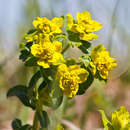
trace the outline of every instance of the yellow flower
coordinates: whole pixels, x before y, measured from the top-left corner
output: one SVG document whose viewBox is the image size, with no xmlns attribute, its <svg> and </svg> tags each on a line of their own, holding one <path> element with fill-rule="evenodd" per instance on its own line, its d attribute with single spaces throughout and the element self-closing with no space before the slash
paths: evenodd
<svg viewBox="0 0 130 130">
<path fill-rule="evenodd" d="M 91 19 L 91 14 L 89 12 L 85 11 L 81 12 L 83 13 L 79 13 L 78 11 L 77 16 L 77 23 L 85 28 L 85 32 L 92 32 L 100 30 L 102 27 L 102 25 L 98 22 Z"/>
<path fill-rule="evenodd" d="M 100 76 L 104 79 L 107 79 L 108 77 L 108 72 L 114 68 L 115 68 L 117 64 L 115 59 L 110 57 L 109 54 L 108 50 L 107 52 L 106 49 L 103 47 L 105 46 L 99 45 L 97 46 L 92 50 L 91 55 L 92 61 L 93 63 L 96 67 L 97 71 L 98 71 Z"/>
<path fill-rule="evenodd" d="M 33 25 L 36 29 L 40 29 L 44 34 L 46 37 L 46 35 L 50 35 L 62 33 L 62 31 L 63 19 L 61 18 L 54 18 L 51 20 L 50 20 L 45 17 L 39 18 L 41 17 L 37 17 L 37 19 L 33 21 Z"/>
<path fill-rule="evenodd" d="M 112 126 L 113 126 L 115 130 L 130 130 L 130 125 L 128 127 L 128 124 L 130 124 L 130 119 L 130 115 L 126 108 L 122 106 L 122 107 L 119 108 L 119 110 L 113 112 L 112 115 Z"/>
<path fill-rule="evenodd" d="M 60 53 L 62 49 L 62 44 L 60 42 L 56 41 L 55 41 L 52 43 L 48 41 L 44 41 L 44 40 L 45 39 L 41 40 L 39 44 L 35 44 L 31 46 L 31 51 L 32 55 L 40 59 L 37 61 L 38 62 L 36 63 L 44 68 L 49 68 L 51 64 L 54 65 L 58 65 L 64 62 L 64 60 L 62 54 Z"/>
<path fill-rule="evenodd" d="M 90 62 L 90 68 L 92 72 L 93 75 L 97 74 L 96 73 L 96 67 L 93 62 Z"/>
<path fill-rule="evenodd" d="M 64 130 L 63 126 L 60 124 L 56 126 L 56 130 Z"/>
<path fill-rule="evenodd" d="M 59 81 L 60 87 L 63 91 L 66 96 L 71 97 L 75 96 L 78 91 L 79 87 L 79 83 L 82 83 L 86 81 L 89 74 L 88 71 L 84 70 L 86 69 L 81 68 L 77 65 L 73 65 L 68 67 L 64 64 L 60 65 L 58 68 L 57 77 Z"/>
<path fill-rule="evenodd" d="M 67 20 L 68 26 L 71 31 L 75 33 L 80 33 L 80 39 L 85 40 L 85 41 L 97 39 L 99 37 L 95 34 L 91 32 L 94 32 L 100 30 L 102 27 L 102 25 L 98 22 L 91 19 L 91 16 L 89 12 L 85 11 L 84 11 L 81 13 L 78 12 L 77 15 L 77 21 L 75 24 L 73 18 L 71 14 L 67 14 Z"/>
<path fill-rule="evenodd" d="M 70 30 L 72 26 L 73 26 L 74 22 L 72 15 L 70 13 L 66 15 L 67 17 L 67 23 Z"/>
<path fill-rule="evenodd" d="M 98 35 L 97 35 L 93 33 L 81 33 L 80 36 L 81 39 L 86 41 L 91 40 L 93 40 L 98 39 Z"/>
</svg>

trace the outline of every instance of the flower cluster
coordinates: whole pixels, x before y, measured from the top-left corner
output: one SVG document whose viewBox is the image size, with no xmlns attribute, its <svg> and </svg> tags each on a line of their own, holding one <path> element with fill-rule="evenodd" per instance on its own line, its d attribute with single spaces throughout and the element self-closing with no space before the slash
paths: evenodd
<svg viewBox="0 0 130 130">
<path fill-rule="evenodd" d="M 51 64 L 54 65 L 58 65 L 64 62 L 64 59 L 61 53 L 60 53 L 62 49 L 62 43 L 61 43 L 58 41 L 53 41 L 52 43 L 48 41 L 44 41 L 44 39 L 40 41 L 39 44 L 33 44 L 31 47 L 31 51 L 32 55 L 38 58 L 37 64 L 43 67 L 44 68 L 49 68 Z"/>
<path fill-rule="evenodd" d="M 34 27 L 37 29 L 41 30 L 44 34 L 46 37 L 46 35 L 50 35 L 51 36 L 55 34 L 59 34 L 63 32 L 62 31 L 63 19 L 61 18 L 54 18 L 51 20 L 50 20 L 45 17 L 42 18 L 38 17 L 37 16 L 37 20 L 34 20 L 33 23 Z"/>
<path fill-rule="evenodd" d="M 81 68 L 77 65 L 72 65 L 68 67 L 64 64 L 63 64 L 58 67 L 57 78 L 59 78 L 59 83 L 60 87 L 68 97 L 72 97 L 75 96 L 78 91 L 79 87 L 79 83 L 82 83 L 86 81 L 88 77 L 89 73 L 85 69 Z"/>
<path fill-rule="evenodd" d="M 110 57 L 109 54 L 102 45 L 100 45 L 96 47 L 90 52 L 86 54 L 89 59 L 90 60 L 85 60 L 89 65 L 85 67 L 83 66 L 82 65 L 82 61 L 79 65 L 78 63 L 79 62 L 75 60 L 75 62 L 69 60 L 63 56 L 63 54 L 68 46 L 70 42 L 75 42 L 75 45 L 78 44 L 77 46 L 82 52 L 86 53 L 83 49 L 88 50 L 90 45 L 92 44 L 87 41 L 93 40 L 98 38 L 97 34 L 92 33 L 99 30 L 103 27 L 102 26 L 98 21 L 92 20 L 91 15 L 89 12 L 85 11 L 81 12 L 77 12 L 77 20 L 75 21 L 72 16 L 71 14 L 68 14 L 59 18 L 56 17 L 51 20 L 45 17 L 37 17 L 33 22 L 34 29 L 30 30 L 25 36 L 26 43 L 25 46 L 29 51 L 27 57 L 27 62 L 30 62 L 29 65 L 33 63 L 31 62 L 36 62 L 37 65 L 42 67 L 44 69 L 48 69 L 52 70 L 53 66 L 58 69 L 57 70 L 54 75 L 56 75 L 56 80 L 58 80 L 59 86 L 59 87 L 66 96 L 71 97 L 72 97 L 80 93 L 81 89 L 84 93 L 88 87 L 86 83 L 87 81 L 92 83 L 93 79 L 91 75 L 88 73 L 93 73 L 93 77 L 97 77 L 95 75 L 99 74 L 100 76 L 103 80 L 107 79 L 108 75 L 108 72 L 113 69 L 116 65 L 116 60 Z M 73 63 L 68 63 L 68 62 L 72 62 Z M 29 46 L 28 48 L 26 47 Z"/>
<path fill-rule="evenodd" d="M 85 11 L 81 12 L 83 13 L 79 13 L 78 11 L 77 16 L 77 21 L 75 22 L 71 14 L 67 14 L 68 21 L 67 19 L 69 29 L 73 32 L 75 33 L 79 33 L 80 34 L 80 38 L 81 40 L 85 40 L 85 41 L 97 39 L 99 37 L 95 34 L 91 32 L 94 32 L 100 30 L 102 27 L 102 25 L 98 22 L 91 19 L 91 14 L 89 12 Z"/>
<path fill-rule="evenodd" d="M 112 124 L 114 128 L 114 129 L 125 130 L 125 129 L 128 130 L 130 129 L 130 115 L 128 111 L 125 107 L 121 106 L 123 107 L 120 107 L 116 112 L 115 110 L 112 114 Z"/>
<path fill-rule="evenodd" d="M 34 121 L 33 125 L 22 125 L 21 121 L 17 119 L 13 121 L 12 126 L 15 130 L 18 124 L 19 129 L 27 129 L 32 130 L 39 129 L 39 125 L 41 129 L 56 129 L 54 128 L 48 127 L 49 123 L 49 119 L 46 111 L 43 110 L 43 105 L 56 109 L 60 106 L 63 100 L 64 95 L 70 98 L 72 98 L 77 95 L 81 95 L 85 93 L 87 89 L 91 86 L 95 78 L 106 81 L 108 77 L 108 72 L 113 69 L 116 65 L 116 60 L 110 57 L 108 52 L 102 45 L 98 45 L 94 49 L 90 41 L 99 38 L 94 32 L 100 30 L 103 26 L 98 22 L 92 19 L 90 13 L 86 11 L 82 12 L 77 14 L 77 21 L 74 20 L 71 14 L 68 14 L 59 18 L 56 17 L 51 20 L 45 17 L 37 17 L 33 22 L 34 28 L 28 31 L 25 35 L 23 41 L 20 45 L 20 54 L 19 59 L 25 62 L 25 66 L 34 67 L 35 71 L 27 86 L 23 85 L 18 85 L 8 91 L 7 96 L 17 96 L 24 105 L 31 108 L 35 111 Z M 129 121 L 128 112 L 124 111 L 113 113 L 112 122 L 114 125 L 119 124 L 121 128 L 125 128 Z M 66 53 L 69 47 L 76 47 L 84 54 L 77 60 L 73 57 L 67 57 Z M 57 130 L 65 129 L 61 125 L 57 125 Z M 125 115 L 124 117 L 123 112 Z"/>
<path fill-rule="evenodd" d="M 58 41 L 54 40 L 56 41 L 51 42 L 51 38 L 56 34 L 58 34 L 62 33 L 63 18 L 54 18 L 51 20 L 50 20 L 45 17 L 42 18 L 38 17 L 37 16 L 37 20 L 34 20 L 33 23 L 34 27 L 38 30 L 34 34 L 30 36 L 26 36 L 27 42 L 30 42 L 35 41 L 36 44 L 33 44 L 30 49 L 31 49 L 31 53 L 34 57 L 38 58 L 37 64 L 43 67 L 44 68 L 49 68 L 51 64 L 52 65 L 58 65 L 62 63 L 64 63 L 64 59 L 61 53 L 62 49 L 62 43 Z"/>
<path fill-rule="evenodd" d="M 117 110 L 116 110 L 112 113 L 112 117 L 110 122 L 105 115 L 104 111 L 103 110 L 99 110 L 99 111 L 102 115 L 102 118 L 104 126 L 106 130 L 130 130 L 130 115 L 127 109 L 123 106 L 122 106 Z"/>
<path fill-rule="evenodd" d="M 115 68 L 117 64 L 116 65 L 116 61 L 115 59 L 110 57 L 109 54 L 108 50 L 107 52 L 103 45 L 99 44 L 101 45 L 96 46 L 91 52 L 91 56 L 92 62 L 90 64 L 91 68 L 92 66 L 93 73 L 95 76 L 96 72 L 100 74 L 99 75 L 102 77 L 100 78 L 107 79 L 108 77 L 108 72 L 114 68 Z"/>
</svg>

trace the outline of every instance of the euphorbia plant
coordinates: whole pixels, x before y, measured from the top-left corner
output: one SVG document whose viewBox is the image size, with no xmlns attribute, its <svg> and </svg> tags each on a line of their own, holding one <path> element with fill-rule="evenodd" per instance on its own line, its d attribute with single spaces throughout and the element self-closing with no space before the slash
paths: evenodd
<svg viewBox="0 0 130 130">
<path fill-rule="evenodd" d="M 130 115 L 127 109 L 123 106 L 122 106 L 117 110 L 116 110 L 112 113 L 111 120 L 111 121 L 108 120 L 103 110 L 99 110 L 100 114 L 102 115 L 102 119 L 105 130 L 130 130 Z"/>
<path fill-rule="evenodd" d="M 102 44 L 95 47 L 89 42 L 98 38 L 98 37 L 94 32 L 99 30 L 103 27 L 99 22 L 92 20 L 90 13 L 86 11 L 81 13 L 77 12 L 77 18 L 75 21 L 70 13 L 59 18 L 56 17 L 50 20 L 45 17 L 37 17 L 37 19 L 33 21 L 34 28 L 30 30 L 26 33 L 23 41 L 20 45 L 20 59 L 25 62 L 25 66 L 34 67 L 36 68 L 36 71 L 30 80 L 29 84 L 25 86 L 23 85 L 19 85 L 15 86 L 8 91 L 7 96 L 17 96 L 24 105 L 31 108 L 35 111 L 34 120 L 32 125 L 22 125 L 21 121 L 17 119 L 13 121 L 12 126 L 14 130 L 19 129 L 31 129 L 36 130 L 40 128 L 49 129 L 52 122 L 49 121 L 49 117 L 43 106 L 48 106 L 55 110 L 62 104 L 64 97 L 73 98 L 74 96 L 84 94 L 86 90 L 90 87 L 94 80 L 96 78 L 102 81 L 107 81 L 109 71 L 113 69 L 116 65 L 116 60 L 110 57 L 108 51 L 104 48 Z M 75 47 L 82 51 L 82 56 L 77 60 L 72 57 L 66 58 L 64 54 L 65 54 L 69 47 Z M 63 129 L 62 127 L 58 126 L 57 129 Z M 40 81 L 40 83 L 36 83 Z"/>
</svg>

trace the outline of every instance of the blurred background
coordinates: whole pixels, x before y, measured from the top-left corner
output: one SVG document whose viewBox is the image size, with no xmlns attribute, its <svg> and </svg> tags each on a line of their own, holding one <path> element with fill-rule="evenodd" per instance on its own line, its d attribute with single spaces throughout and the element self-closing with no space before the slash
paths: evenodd
<svg viewBox="0 0 130 130">
<path fill-rule="evenodd" d="M 93 0 L 18 0 L 0 0 L 0 130 L 11 130 L 11 120 L 15 118 L 19 118 L 28 123 L 32 122 L 32 110 L 27 108 L 22 105 L 18 99 L 14 98 L 7 99 L 6 94 L 8 89 L 17 84 L 27 84 L 29 79 L 32 74 L 32 69 L 25 67 L 23 63 L 18 59 L 19 55 L 19 43 L 21 42 L 24 35 L 32 26 L 32 21 L 38 16 L 45 16 L 49 18 L 56 16 L 60 16 L 63 14 L 72 13 L 75 18 L 77 12 L 81 12 L 85 10 L 90 12 L 93 19 L 103 24 L 103 28 L 97 33 L 99 35 L 99 39 L 93 42 L 94 45 L 101 43 L 110 51 L 111 56 L 116 58 L 118 65 L 116 69 L 111 73 L 108 83 L 105 85 L 96 80 L 91 87 L 87 90 L 85 94 L 81 96 L 76 96 L 74 100 L 69 102 L 66 108 L 64 118 L 82 130 L 96 130 L 103 127 L 101 120 L 101 117 L 97 111 L 99 109 L 104 109 L 108 117 L 110 117 L 112 111 L 122 105 L 126 106 L 126 107 L 130 112 L 130 102 L 129 104 L 130 96 L 130 35 L 130 0 L 99 0 L 101 1 Z M 74 51 L 72 52 L 78 56 L 78 54 Z M 68 130 L 70 129 L 67 126 L 66 128 Z"/>
</svg>

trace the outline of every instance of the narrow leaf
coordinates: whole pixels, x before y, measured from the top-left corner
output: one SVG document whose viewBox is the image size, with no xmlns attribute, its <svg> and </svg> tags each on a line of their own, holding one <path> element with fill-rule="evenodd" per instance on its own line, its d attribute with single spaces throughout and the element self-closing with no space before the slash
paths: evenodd
<svg viewBox="0 0 130 130">
<path fill-rule="evenodd" d="M 26 50 L 22 50 L 20 55 L 19 58 L 20 60 L 25 61 L 28 57 L 30 54 L 31 53 Z"/>
<path fill-rule="evenodd" d="M 12 121 L 12 126 L 13 130 L 19 130 L 21 128 L 22 124 L 21 120 L 17 119 L 16 119 Z"/>
<path fill-rule="evenodd" d="M 46 111 L 38 111 L 37 113 L 39 121 L 40 121 L 40 124 L 42 128 L 47 128 L 50 122 Z"/>
<path fill-rule="evenodd" d="M 82 43 L 82 45 L 78 47 L 83 53 L 88 54 L 90 53 L 92 48 L 92 44 L 90 42 L 86 41 L 81 41 Z"/>
<path fill-rule="evenodd" d="M 86 68 L 89 73 L 89 75 L 86 81 L 81 84 L 79 84 L 79 89 L 77 95 L 81 95 L 85 93 L 86 90 L 90 87 L 94 80 L 94 78 L 91 71 L 90 70 Z"/>
<path fill-rule="evenodd" d="M 37 61 L 38 59 L 34 57 L 30 57 L 26 60 L 25 65 L 26 66 L 36 66 L 37 65 Z"/>
<path fill-rule="evenodd" d="M 111 123 L 107 118 L 103 110 L 98 110 L 102 117 L 102 119 L 104 126 L 106 129 L 107 130 L 113 130 L 112 124 Z"/>
<path fill-rule="evenodd" d="M 41 75 L 40 71 L 37 71 L 32 77 L 29 83 L 29 88 L 33 88 L 37 81 L 40 79 Z"/>
<path fill-rule="evenodd" d="M 18 130 L 31 130 L 32 128 L 32 126 L 28 124 L 27 124 L 23 126 Z"/>
<path fill-rule="evenodd" d="M 55 110 L 56 109 L 61 105 L 63 100 L 63 96 L 60 96 L 60 97 L 53 99 L 53 104 L 52 108 Z"/>
<path fill-rule="evenodd" d="M 32 107 L 32 105 L 30 103 L 27 91 L 27 87 L 22 85 L 18 85 L 14 87 L 9 89 L 7 93 L 7 97 L 16 96 L 19 98 L 22 103 L 26 106 Z"/>
</svg>

